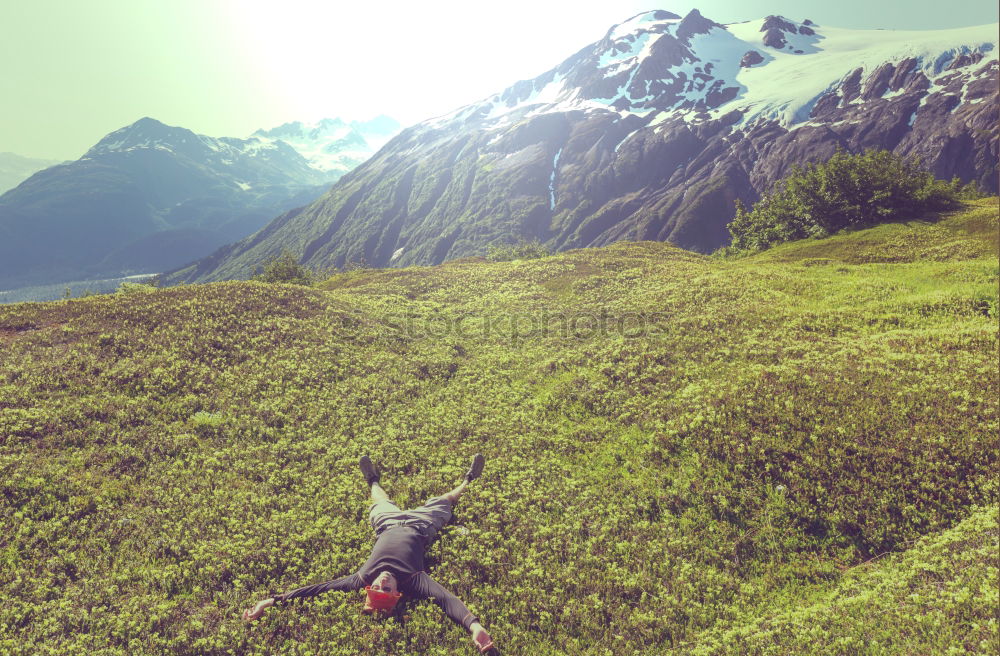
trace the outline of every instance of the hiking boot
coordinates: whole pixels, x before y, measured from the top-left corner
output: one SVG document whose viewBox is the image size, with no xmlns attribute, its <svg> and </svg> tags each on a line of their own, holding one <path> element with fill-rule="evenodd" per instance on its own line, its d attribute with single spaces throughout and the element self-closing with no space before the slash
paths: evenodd
<svg viewBox="0 0 1000 656">
<path fill-rule="evenodd" d="M 476 454 L 473 458 L 471 465 L 465 476 L 466 480 L 471 481 L 479 477 L 482 472 L 485 460 L 484 456 L 481 454 Z"/>
<path fill-rule="evenodd" d="M 368 455 L 363 455 L 359 461 L 359 467 L 369 486 L 380 481 L 380 475 Z"/>
</svg>

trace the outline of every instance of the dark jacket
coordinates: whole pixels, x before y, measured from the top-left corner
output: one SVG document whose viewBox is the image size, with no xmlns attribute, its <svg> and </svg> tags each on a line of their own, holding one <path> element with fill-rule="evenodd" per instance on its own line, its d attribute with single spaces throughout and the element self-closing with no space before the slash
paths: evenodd
<svg viewBox="0 0 1000 656">
<path fill-rule="evenodd" d="M 298 598 L 312 597 L 328 591 L 351 591 L 360 590 L 371 583 L 383 571 L 389 571 L 398 579 L 400 592 L 418 599 L 430 598 L 454 621 L 468 630 L 471 624 L 479 621 L 458 598 L 432 579 L 424 570 L 424 555 L 428 542 L 427 537 L 413 526 L 396 526 L 383 531 L 377 538 L 370 557 L 358 571 L 353 574 L 326 582 L 303 587 L 275 597 L 276 602 L 280 604 Z"/>
</svg>

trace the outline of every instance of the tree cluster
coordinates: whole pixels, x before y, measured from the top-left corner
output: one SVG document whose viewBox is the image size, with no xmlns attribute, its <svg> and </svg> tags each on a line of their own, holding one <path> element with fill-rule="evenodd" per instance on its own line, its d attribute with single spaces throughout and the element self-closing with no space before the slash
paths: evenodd
<svg viewBox="0 0 1000 656">
<path fill-rule="evenodd" d="M 973 184 L 963 187 L 957 178 L 949 182 L 938 180 L 930 173 L 912 162 L 886 150 L 869 150 L 858 155 L 839 151 L 827 162 L 795 166 L 790 174 L 779 182 L 773 192 L 765 196 L 748 211 L 738 200 L 734 219 L 729 225 L 732 249 L 738 251 L 760 251 L 782 242 L 812 237 L 824 237 L 850 227 L 864 227 L 921 215 L 927 212 L 953 208 L 961 197 L 977 195 Z"/>
<path fill-rule="evenodd" d="M 315 274 L 299 262 L 298 257 L 292 252 L 284 249 L 281 254 L 266 261 L 261 272 L 254 276 L 253 280 L 270 283 L 286 283 L 310 286 L 315 283 L 316 278 Z"/>
</svg>

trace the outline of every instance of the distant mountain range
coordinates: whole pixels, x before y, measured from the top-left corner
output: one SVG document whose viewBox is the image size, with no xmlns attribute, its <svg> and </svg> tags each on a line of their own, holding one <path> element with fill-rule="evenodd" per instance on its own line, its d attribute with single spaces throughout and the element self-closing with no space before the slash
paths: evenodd
<svg viewBox="0 0 1000 656">
<path fill-rule="evenodd" d="M 43 169 L 0 197 L 0 289 L 84 279 L 163 271 L 189 263 L 262 227 L 276 215 L 315 200 L 335 180 L 382 144 L 400 126 L 385 116 L 369 122 L 346 124 L 334 118 L 310 127 L 295 122 L 245 139 L 208 137 L 146 117 L 106 136 L 79 160 Z M 294 147 L 277 135 L 285 134 Z"/>
<path fill-rule="evenodd" d="M 52 160 L 31 158 L 7 152 L 0 152 L 0 194 L 16 186 L 36 172 L 45 168 L 58 164 L 59 160 Z"/>
<path fill-rule="evenodd" d="M 290 122 L 269 130 L 257 130 L 252 136 L 269 140 L 280 140 L 290 145 L 306 158 L 314 168 L 340 176 L 354 168 L 366 160 L 401 130 L 402 126 L 392 118 L 381 115 L 368 121 L 356 121 L 346 122 L 338 118 L 324 119 L 312 124 Z"/>
<path fill-rule="evenodd" d="M 940 177 L 976 181 L 986 190 L 997 191 L 997 26 L 917 32 L 847 30 L 774 16 L 732 25 L 717 24 L 695 10 L 683 17 L 664 11 L 646 12 L 610 29 L 604 37 L 537 78 L 516 83 L 499 94 L 406 129 L 309 207 L 282 215 L 259 232 L 165 278 L 169 282 L 245 278 L 264 259 L 286 249 L 299 253 L 304 264 L 325 268 L 359 260 L 375 266 L 431 264 L 484 251 L 488 244 L 533 237 L 556 249 L 597 246 L 628 239 L 662 239 L 704 253 L 726 244 L 735 200 L 753 203 L 795 164 L 825 159 L 839 149 L 885 148 L 917 159 Z"/>
</svg>

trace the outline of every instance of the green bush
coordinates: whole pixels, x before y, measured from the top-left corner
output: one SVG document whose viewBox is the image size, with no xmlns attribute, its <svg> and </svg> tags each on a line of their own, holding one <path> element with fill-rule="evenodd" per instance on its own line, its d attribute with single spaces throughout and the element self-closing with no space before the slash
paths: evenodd
<svg viewBox="0 0 1000 656">
<path fill-rule="evenodd" d="M 156 286 L 151 284 L 144 283 L 122 282 L 116 292 L 123 295 L 151 293 L 156 290 Z M 68 294 L 65 298 L 69 298 Z"/>
<path fill-rule="evenodd" d="M 963 186 L 959 177 L 953 177 L 950 184 L 956 195 L 959 200 L 967 201 L 971 201 L 983 199 L 989 197 L 989 194 L 981 189 L 976 181 L 971 181 Z"/>
<path fill-rule="evenodd" d="M 493 262 L 509 261 L 527 259 L 537 259 L 551 255 L 550 251 L 536 239 L 529 241 L 521 241 L 516 244 L 496 245 L 492 245 L 488 247 L 486 259 Z"/>
<path fill-rule="evenodd" d="M 296 255 L 288 250 L 283 250 L 281 254 L 268 260 L 264 263 L 262 272 L 253 277 L 253 280 L 270 283 L 286 283 L 310 286 L 315 283 L 315 277 L 312 271 L 300 264 Z"/>
<path fill-rule="evenodd" d="M 191 426 L 198 434 L 205 435 L 209 435 L 215 433 L 221 426 L 223 422 L 222 416 L 216 413 L 211 413 L 203 411 L 198 411 L 190 417 L 189 422 Z"/>
<path fill-rule="evenodd" d="M 870 150 L 856 155 L 838 151 L 828 162 L 794 167 L 790 175 L 780 181 L 773 192 L 765 196 L 748 211 L 738 200 L 735 216 L 729 227 L 732 238 L 732 249 L 739 251 L 760 251 L 782 242 L 813 237 L 824 237 L 849 227 L 862 227 L 897 220 L 915 214 L 954 207 L 961 193 L 973 193 L 969 188 L 962 189 L 957 179 L 949 183 L 935 179 L 932 174 L 913 163 L 886 150 Z"/>
</svg>

